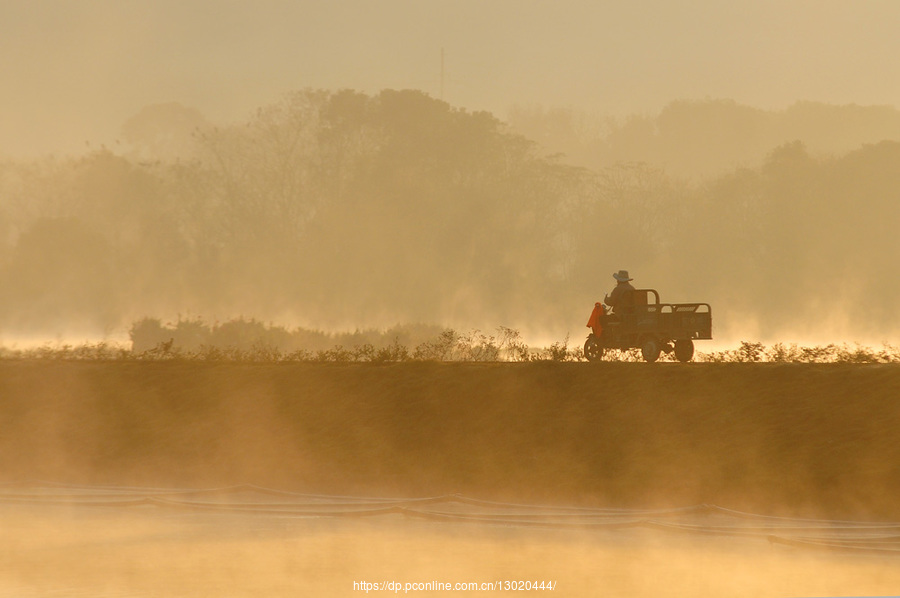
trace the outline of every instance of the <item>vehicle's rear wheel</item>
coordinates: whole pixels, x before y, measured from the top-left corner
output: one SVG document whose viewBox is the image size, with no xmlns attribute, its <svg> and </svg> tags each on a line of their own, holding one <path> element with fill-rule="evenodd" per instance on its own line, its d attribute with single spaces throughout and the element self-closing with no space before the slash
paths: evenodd
<svg viewBox="0 0 900 598">
<path fill-rule="evenodd" d="M 675 345 L 674 349 L 675 355 L 679 362 L 687 362 L 691 360 L 694 354 L 694 345 L 692 339 L 680 339 L 675 341 Z"/>
<path fill-rule="evenodd" d="M 598 361 L 602 358 L 604 351 L 598 339 L 594 334 L 590 334 L 587 339 L 584 346 L 584 356 L 590 361 Z"/>
<path fill-rule="evenodd" d="M 657 361 L 660 355 L 661 349 L 659 342 L 655 339 L 650 338 L 645 340 L 641 348 L 642 357 L 646 361 L 650 363 Z"/>
</svg>

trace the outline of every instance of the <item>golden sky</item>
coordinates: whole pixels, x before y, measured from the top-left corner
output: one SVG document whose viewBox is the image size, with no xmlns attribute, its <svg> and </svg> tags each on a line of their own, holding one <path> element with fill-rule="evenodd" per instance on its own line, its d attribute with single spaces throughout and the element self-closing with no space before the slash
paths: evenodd
<svg viewBox="0 0 900 598">
<path fill-rule="evenodd" d="M 471 110 L 490 110 L 502 118 L 511 105 L 565 106 L 605 114 L 652 112 L 674 99 L 727 98 L 762 108 L 781 109 L 801 99 L 840 104 L 900 104 L 900 79 L 893 72 L 900 52 L 900 2 L 889 0 L 690 0 L 650 0 L 639 2 L 588 0 L 262 0 L 253 2 L 230 0 L 3 0 L 0 9 L 0 155 L 30 155 L 53 151 L 82 151 L 86 143 L 113 143 L 124 121 L 148 104 L 176 101 L 197 108 L 212 121 L 236 121 L 289 90 L 310 87 L 375 92 L 384 88 L 414 88 L 441 96 L 441 49 L 445 55 L 444 100 Z"/>
</svg>

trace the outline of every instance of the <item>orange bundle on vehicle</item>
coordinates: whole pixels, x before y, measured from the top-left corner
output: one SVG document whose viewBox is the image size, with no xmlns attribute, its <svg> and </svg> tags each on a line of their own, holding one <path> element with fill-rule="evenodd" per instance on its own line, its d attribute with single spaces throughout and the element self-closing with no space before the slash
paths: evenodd
<svg viewBox="0 0 900 598">
<path fill-rule="evenodd" d="M 603 304 L 599 302 L 597 302 L 592 312 L 587 324 L 587 327 L 591 328 L 594 335 L 599 337 L 602 331 L 601 319 L 604 314 L 605 316 L 605 308 Z"/>
</svg>

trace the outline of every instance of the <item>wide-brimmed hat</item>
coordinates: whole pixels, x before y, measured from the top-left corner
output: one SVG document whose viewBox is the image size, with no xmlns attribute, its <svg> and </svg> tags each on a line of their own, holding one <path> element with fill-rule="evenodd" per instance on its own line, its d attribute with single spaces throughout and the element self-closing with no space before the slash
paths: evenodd
<svg viewBox="0 0 900 598">
<path fill-rule="evenodd" d="M 614 273 L 613 276 L 616 280 L 621 282 L 625 282 L 633 280 L 633 279 L 629 277 L 629 274 L 627 270 L 621 270 L 617 273 Z"/>
</svg>

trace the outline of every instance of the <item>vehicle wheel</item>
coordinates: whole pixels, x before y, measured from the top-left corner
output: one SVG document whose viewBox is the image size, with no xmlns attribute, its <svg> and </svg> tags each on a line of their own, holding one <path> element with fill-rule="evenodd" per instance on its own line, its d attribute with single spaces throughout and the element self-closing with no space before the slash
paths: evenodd
<svg viewBox="0 0 900 598">
<path fill-rule="evenodd" d="M 598 361 L 603 357 L 604 350 L 600 343 L 598 338 L 592 334 L 590 334 L 587 339 L 584 346 L 584 354 L 588 361 Z"/>
<path fill-rule="evenodd" d="M 694 345 L 692 339 L 680 339 L 676 340 L 674 349 L 675 355 L 679 362 L 687 362 L 692 359 L 694 352 Z"/>
<path fill-rule="evenodd" d="M 660 355 L 661 349 L 657 340 L 651 338 L 646 340 L 645 341 L 641 348 L 642 355 L 645 361 L 652 363 L 657 361 Z"/>
</svg>

